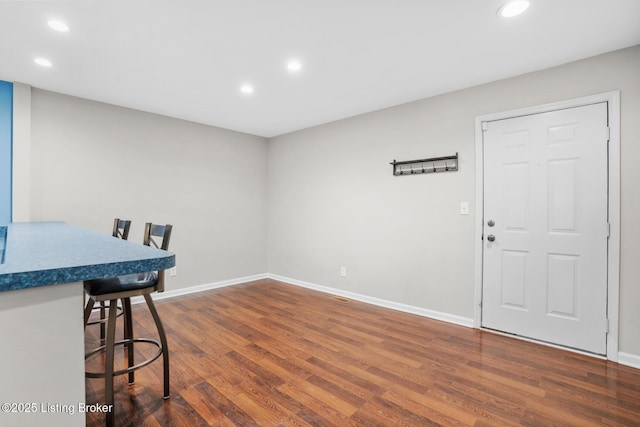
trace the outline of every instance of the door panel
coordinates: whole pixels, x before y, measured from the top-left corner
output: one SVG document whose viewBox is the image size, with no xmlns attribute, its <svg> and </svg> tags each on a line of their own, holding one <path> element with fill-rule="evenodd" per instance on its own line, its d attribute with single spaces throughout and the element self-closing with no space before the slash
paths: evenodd
<svg viewBox="0 0 640 427">
<path fill-rule="evenodd" d="M 607 258 L 608 151 L 607 102 L 586 106 L 489 122 L 484 133 L 484 214 L 482 326 L 599 354 L 606 354 Z"/>
<path fill-rule="evenodd" d="M 502 254 L 502 264 L 503 264 L 501 281 L 502 289 L 502 305 L 511 307 L 512 308 L 527 309 L 525 294 L 526 289 L 525 274 L 528 254 L 526 252 L 505 250 Z"/>
<path fill-rule="evenodd" d="M 547 305 L 547 313 L 560 316 L 577 318 L 576 301 L 576 289 L 580 286 L 577 282 L 577 278 L 579 270 L 579 257 L 574 255 L 548 254 Z"/>
<path fill-rule="evenodd" d="M 575 219 L 576 213 L 576 205 L 575 200 L 576 190 L 575 185 L 576 165 L 579 159 L 566 159 L 562 160 L 553 160 L 549 162 L 548 193 L 549 198 L 548 202 L 549 208 L 549 232 L 576 232 L 576 223 Z"/>
<path fill-rule="evenodd" d="M 529 163 L 518 163 L 514 164 L 504 164 L 505 175 L 504 180 L 505 207 L 506 207 L 505 229 L 511 231 L 520 231 L 524 232 L 528 231 L 529 226 L 530 208 L 530 198 L 531 200 L 529 177 L 530 179 Z"/>
</svg>

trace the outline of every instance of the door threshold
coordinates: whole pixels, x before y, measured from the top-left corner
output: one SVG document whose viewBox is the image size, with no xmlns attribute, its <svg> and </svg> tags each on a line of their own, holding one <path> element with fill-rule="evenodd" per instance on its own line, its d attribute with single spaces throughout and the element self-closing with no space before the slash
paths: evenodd
<svg viewBox="0 0 640 427">
<path fill-rule="evenodd" d="M 602 360 L 609 360 L 605 355 L 598 354 L 570 347 L 560 345 L 544 341 L 526 337 L 493 329 L 483 327 L 478 328 L 482 331 L 487 332 L 528 342 L 541 345 L 558 349 L 563 350 L 574 353 L 591 357 Z"/>
</svg>

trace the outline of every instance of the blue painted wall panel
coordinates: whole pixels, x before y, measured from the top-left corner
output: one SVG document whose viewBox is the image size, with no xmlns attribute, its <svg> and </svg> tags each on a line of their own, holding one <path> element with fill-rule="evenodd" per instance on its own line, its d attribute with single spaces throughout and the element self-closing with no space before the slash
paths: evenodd
<svg viewBox="0 0 640 427">
<path fill-rule="evenodd" d="M 11 222 L 12 202 L 12 135 L 13 93 L 13 84 L 8 82 L 0 81 L 0 225 Z"/>
</svg>

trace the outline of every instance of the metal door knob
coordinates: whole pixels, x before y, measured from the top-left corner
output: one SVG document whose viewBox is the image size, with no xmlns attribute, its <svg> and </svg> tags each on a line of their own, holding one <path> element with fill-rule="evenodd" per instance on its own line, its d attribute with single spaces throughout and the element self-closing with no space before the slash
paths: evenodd
<svg viewBox="0 0 640 427">
<path fill-rule="evenodd" d="M 491 242 L 495 241 L 495 236 L 493 235 L 488 235 L 487 238 L 488 241 Z"/>
</svg>

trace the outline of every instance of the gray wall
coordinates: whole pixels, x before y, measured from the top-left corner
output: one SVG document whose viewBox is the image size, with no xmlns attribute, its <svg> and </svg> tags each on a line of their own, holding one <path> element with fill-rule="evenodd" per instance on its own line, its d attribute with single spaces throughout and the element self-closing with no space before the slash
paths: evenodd
<svg viewBox="0 0 640 427">
<path fill-rule="evenodd" d="M 30 216 L 32 220 L 59 220 L 109 234 L 114 216 L 133 220 L 130 240 L 141 242 L 144 222 L 171 223 L 175 226 L 170 249 L 177 254 L 177 277 L 167 277 L 168 290 L 238 278 L 266 272 L 266 180 L 267 148 L 266 139 L 40 90 L 33 89 L 31 99 L 31 187 Z"/>
<path fill-rule="evenodd" d="M 269 141 L 268 192 L 269 272 L 321 285 L 469 318 L 474 316 L 475 138 L 475 121 L 476 116 L 621 89 L 622 134 L 621 143 L 622 158 L 620 351 L 640 356 L 640 285 L 640 265 L 637 255 L 640 251 L 640 200 L 637 189 L 640 174 L 640 46 L 631 48 L 550 69 L 430 98 L 273 138 Z M 460 172 L 400 177 L 392 177 L 389 161 L 447 155 L 460 154 Z M 458 213 L 460 201 L 471 201 L 471 214 L 463 217 Z M 347 266 L 347 277 L 339 277 L 339 266 Z"/>
</svg>

